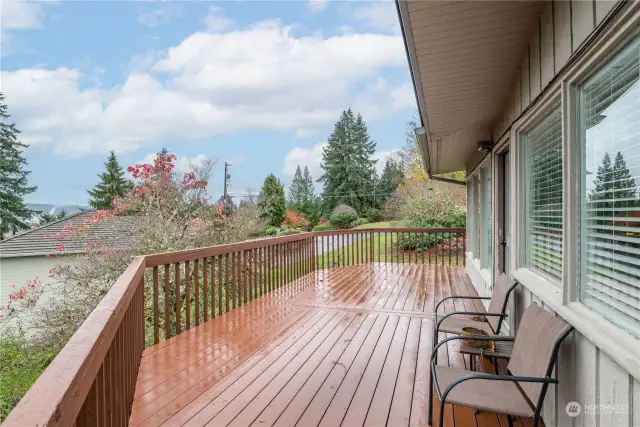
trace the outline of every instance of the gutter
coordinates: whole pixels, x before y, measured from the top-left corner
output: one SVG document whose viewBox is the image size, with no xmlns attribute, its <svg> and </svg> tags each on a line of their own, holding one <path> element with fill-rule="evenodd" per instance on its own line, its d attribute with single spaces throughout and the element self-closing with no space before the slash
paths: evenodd
<svg viewBox="0 0 640 427">
<path fill-rule="evenodd" d="M 453 179 L 435 176 L 434 176 L 430 173 L 428 173 L 429 179 L 442 182 L 464 186 L 466 187 L 467 184 L 466 181 L 461 181 Z"/>
<path fill-rule="evenodd" d="M 431 176 L 430 162 L 431 158 L 429 150 L 429 146 L 431 142 L 431 136 L 422 93 L 423 93 L 419 76 L 419 71 L 417 68 L 417 57 L 413 41 L 409 15 L 407 7 L 407 0 L 395 0 L 396 8 L 406 53 L 409 65 L 410 73 L 420 118 L 420 123 L 424 132 L 426 140 L 426 152 L 422 148 L 417 132 L 416 139 L 422 153 L 426 171 L 429 176 Z"/>
</svg>

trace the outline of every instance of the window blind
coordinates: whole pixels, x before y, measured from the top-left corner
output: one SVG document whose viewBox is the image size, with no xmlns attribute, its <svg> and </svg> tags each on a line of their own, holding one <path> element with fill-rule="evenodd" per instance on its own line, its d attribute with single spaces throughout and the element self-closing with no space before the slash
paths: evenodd
<svg viewBox="0 0 640 427">
<path fill-rule="evenodd" d="M 562 273 L 562 231 L 563 227 L 562 216 L 563 191 L 562 170 L 562 120 L 560 107 L 558 107 L 529 131 L 525 135 L 525 146 L 527 173 L 526 212 L 526 232 L 527 242 L 525 250 L 527 268 L 547 278 L 556 284 L 560 284 Z"/>
<path fill-rule="evenodd" d="M 579 87 L 579 106 L 582 167 L 580 192 L 582 212 L 580 234 L 580 261 L 581 279 L 579 297 L 584 304 L 635 335 L 640 337 L 640 190 L 638 186 L 640 179 L 640 39 L 636 39 L 592 77 Z"/>
</svg>

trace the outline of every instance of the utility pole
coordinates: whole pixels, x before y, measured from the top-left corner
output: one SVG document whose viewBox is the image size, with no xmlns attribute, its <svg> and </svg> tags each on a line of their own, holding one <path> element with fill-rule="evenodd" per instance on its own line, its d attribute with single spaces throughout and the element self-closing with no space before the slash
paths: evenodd
<svg viewBox="0 0 640 427">
<path fill-rule="evenodd" d="M 225 162 L 224 179 L 224 183 L 223 198 L 226 202 L 228 195 L 228 182 L 230 179 L 230 174 L 228 173 L 228 169 L 231 165 L 229 163 Z"/>
</svg>

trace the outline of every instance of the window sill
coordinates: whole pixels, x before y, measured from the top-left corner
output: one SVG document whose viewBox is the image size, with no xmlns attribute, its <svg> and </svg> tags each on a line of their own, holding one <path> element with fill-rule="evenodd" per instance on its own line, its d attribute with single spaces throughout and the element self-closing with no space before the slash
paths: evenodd
<svg viewBox="0 0 640 427">
<path fill-rule="evenodd" d="M 581 334 L 605 353 L 636 379 L 640 381 L 640 339 L 628 333 L 600 315 L 578 302 L 572 302 L 566 305 L 562 303 L 562 291 L 550 282 L 525 269 L 520 269 L 513 273 L 513 277 L 541 300 L 547 308 L 552 310 L 575 328 Z"/>
</svg>

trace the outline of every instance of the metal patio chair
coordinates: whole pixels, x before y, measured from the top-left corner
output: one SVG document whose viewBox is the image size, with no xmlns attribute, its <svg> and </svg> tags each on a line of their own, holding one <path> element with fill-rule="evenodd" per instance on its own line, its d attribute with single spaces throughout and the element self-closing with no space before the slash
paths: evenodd
<svg viewBox="0 0 640 427">
<path fill-rule="evenodd" d="M 437 343 L 437 333 L 444 332 L 459 335 L 464 327 L 473 327 L 484 331 L 491 335 L 498 335 L 500 332 L 502 320 L 507 317 L 506 311 L 508 300 L 510 295 L 517 285 L 516 281 L 505 274 L 501 274 L 496 283 L 491 297 L 467 296 L 454 296 L 445 298 L 438 303 L 435 308 L 436 321 L 434 323 L 434 348 Z M 438 308 L 445 302 L 454 299 L 481 300 L 491 300 L 487 312 L 471 312 L 465 311 L 445 313 L 438 313 Z M 481 316 L 486 318 L 487 322 L 473 320 L 468 316 Z"/>
<path fill-rule="evenodd" d="M 557 384 L 558 380 L 552 376 L 560 345 L 573 329 L 562 319 L 545 310 L 533 302 L 524 312 L 516 338 L 506 337 L 457 336 L 448 338 L 439 343 L 433 351 L 431 358 L 431 377 L 435 385 L 435 390 L 440 400 L 440 414 L 439 427 L 443 426 L 445 403 L 470 407 L 475 409 L 502 413 L 507 415 L 510 427 L 513 427 L 512 416 L 532 418 L 534 427 L 538 427 L 543 403 L 549 384 Z M 507 375 L 498 375 L 474 372 L 458 368 L 437 365 L 437 350 L 449 341 L 461 339 L 508 341 L 515 341 L 511 358 L 507 366 Z M 429 424 L 432 426 L 434 386 L 429 391 Z"/>
</svg>

